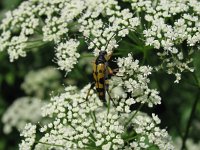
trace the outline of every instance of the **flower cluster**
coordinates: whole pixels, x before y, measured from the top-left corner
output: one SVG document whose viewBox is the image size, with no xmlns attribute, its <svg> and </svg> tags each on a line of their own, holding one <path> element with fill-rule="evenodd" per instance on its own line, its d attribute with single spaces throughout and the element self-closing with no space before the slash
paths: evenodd
<svg viewBox="0 0 200 150">
<path fill-rule="evenodd" d="M 180 0 L 182 1 L 176 0 L 177 1 L 169 0 L 161 0 L 156 2 L 148 0 L 149 1 L 139 0 L 124 0 L 130 2 L 133 10 L 137 10 L 139 14 L 145 11 L 144 20 L 146 21 L 146 25 L 143 34 L 145 38 L 145 43 L 149 46 L 153 46 L 154 48 L 159 50 L 157 53 L 160 59 L 163 61 L 161 66 L 159 68 L 165 67 L 168 73 L 172 75 L 172 73 L 176 75 L 176 81 L 174 82 L 178 82 L 181 78 L 180 72 L 183 72 L 185 70 L 194 71 L 189 65 L 192 61 L 191 55 L 198 46 L 200 41 L 200 31 L 199 14 L 200 16 L 199 10 L 200 2 L 196 0 Z M 183 49 L 187 49 L 186 53 Z"/>
<path fill-rule="evenodd" d="M 27 95 L 30 95 L 43 99 L 48 95 L 49 95 L 50 92 L 54 90 L 59 90 L 60 86 L 60 82 L 59 81 L 61 77 L 61 75 L 59 72 L 59 71 L 52 67 L 47 67 L 36 71 L 32 71 L 28 73 L 25 77 L 25 79 L 21 86 L 23 90 L 24 90 Z"/>
<path fill-rule="evenodd" d="M 198 150 L 200 146 L 200 142 L 194 142 L 194 140 L 190 138 L 188 138 L 186 142 L 186 145 L 187 149 L 192 150 Z M 182 141 L 180 137 L 178 137 L 173 140 L 173 144 L 176 150 L 177 149 L 181 149 L 181 147 Z"/>
<path fill-rule="evenodd" d="M 116 37 L 124 37 L 128 34 L 130 30 L 133 32 L 140 23 L 139 18 L 133 16 L 129 9 L 123 9 L 119 6 L 117 1 L 113 0 L 103 0 L 99 1 L 92 1 L 93 5 L 92 6 L 90 1 L 87 1 L 91 4 L 82 16 L 78 21 L 81 25 L 79 31 L 83 33 L 83 35 L 86 39 L 87 41 L 89 38 L 89 49 L 93 49 L 96 56 L 97 55 L 98 55 L 100 50 L 101 51 L 105 51 L 105 50 L 109 52 L 118 47 L 117 40 L 116 42 Z M 105 16 L 107 20 L 105 23 L 103 19 L 99 19 L 99 15 L 101 15 L 101 14 Z"/>
<path fill-rule="evenodd" d="M 18 9 L 15 10 L 6 14 L 6 18 L 2 22 L 2 26 L 1 24 L 0 30 L 2 30 L 2 34 L 0 38 L 0 42 L 2 46 L 1 50 L 7 49 L 10 56 L 10 60 L 12 61 L 20 56 L 26 56 L 26 49 L 29 49 L 30 45 L 29 42 L 32 43 L 38 40 L 42 42 L 41 40 L 45 41 L 54 41 L 58 46 L 56 47 L 61 49 L 68 44 L 74 40 L 63 42 L 63 38 L 67 38 L 68 31 L 73 27 L 78 27 L 83 36 L 87 40 L 93 40 L 89 42 L 89 49 L 93 49 L 96 55 L 100 50 L 105 50 L 110 51 L 118 46 L 114 36 L 122 37 L 126 36 L 129 32 L 129 30 L 134 30 L 139 24 L 139 20 L 137 17 L 133 17 L 133 15 L 128 9 L 120 10 L 121 8 L 116 0 L 105 0 L 97 1 L 99 0 L 85 1 L 78 0 L 68 1 L 70 0 L 59 1 L 55 0 L 51 1 L 36 1 L 28 0 L 30 1 L 23 2 Z M 56 53 L 56 57 L 59 57 L 58 64 L 60 69 L 66 70 L 66 72 L 69 72 L 73 66 L 78 61 L 74 61 L 70 67 L 68 62 L 68 67 L 63 67 L 69 59 L 71 57 L 72 60 L 77 60 L 78 54 L 69 56 L 67 58 L 64 53 L 62 56 L 59 52 L 66 51 L 70 49 L 65 49 L 56 51 L 60 54 Z M 103 23 L 103 19 L 98 19 L 101 14 L 107 21 Z M 78 47 L 76 46 L 70 47 L 74 51 Z M 35 36 L 38 37 L 35 41 L 33 40 Z M 42 40 L 41 37 L 41 32 L 43 35 Z M 20 35 L 15 37 L 14 34 Z M 35 35 L 40 35 L 39 37 Z"/>
<path fill-rule="evenodd" d="M 73 20 L 77 18 L 82 12 L 85 8 L 85 6 L 84 1 L 78 0 L 72 0 L 74 1 L 66 0 L 61 1 L 53 0 L 54 1 L 50 0 L 45 1 L 41 0 L 38 4 L 36 8 L 38 11 L 38 15 L 41 16 L 46 16 L 46 18 L 44 21 L 44 25 L 42 28 L 43 36 L 43 40 L 45 41 L 49 41 L 60 42 L 61 39 L 66 36 L 70 27 L 73 22 Z"/>
<path fill-rule="evenodd" d="M 118 58 L 117 62 L 119 69 L 116 75 L 116 77 L 113 77 L 110 82 L 111 88 L 119 88 L 124 89 L 125 93 L 121 94 L 122 96 L 119 102 L 119 106 L 117 108 L 118 111 L 125 111 L 126 113 L 131 112 L 130 109 L 130 105 L 137 103 L 147 103 L 150 108 L 154 105 L 159 104 L 161 103 L 161 99 L 157 90 L 149 88 L 148 84 L 150 81 L 148 77 L 151 74 L 152 68 L 148 66 L 140 66 L 138 60 L 134 60 L 132 55 L 128 53 L 128 57 L 122 58 Z M 119 98 L 119 95 L 117 94 L 115 97 Z M 121 109 L 125 106 L 125 110 Z"/>
<path fill-rule="evenodd" d="M 22 97 L 17 99 L 16 99 L 14 103 L 10 106 L 4 114 L 2 118 L 2 122 L 4 123 L 4 127 L 3 129 L 4 133 L 9 134 L 12 130 L 13 127 L 17 128 L 19 131 L 23 129 L 26 124 L 27 123 L 29 122 L 36 123 L 41 120 L 42 116 L 40 112 L 41 107 L 45 105 L 46 103 L 37 98 L 26 97 Z"/>
<path fill-rule="evenodd" d="M 62 88 L 59 81 L 61 77 L 61 75 L 58 70 L 52 67 L 47 67 L 37 71 L 33 71 L 29 72 L 28 73 L 25 77 L 25 81 L 21 84 L 21 86 L 25 93 L 30 96 L 22 97 L 21 97 L 15 100 L 13 104 L 7 109 L 2 118 L 2 122 L 4 123 L 4 133 L 8 134 L 12 132 L 12 128 L 16 128 L 19 130 L 23 129 L 26 123 L 30 122 L 33 123 L 37 123 L 38 121 L 42 122 L 47 120 L 43 119 L 42 118 L 41 111 L 41 107 L 47 104 L 48 102 L 43 99 L 47 100 L 50 92 L 57 90 L 57 92 L 62 89 Z"/>
<path fill-rule="evenodd" d="M 60 71 L 61 70 L 65 70 L 66 72 L 67 73 L 71 71 L 71 70 L 77 62 L 77 60 L 80 56 L 79 52 L 78 54 L 77 51 L 77 47 L 79 46 L 79 42 L 75 40 L 71 39 L 70 40 L 65 42 L 66 43 L 59 43 L 56 49 L 56 60 L 59 66 Z"/>
<path fill-rule="evenodd" d="M 35 4 L 30 2 L 23 2 L 19 7 L 19 8 L 12 11 L 7 12 L 6 14 L 6 18 L 2 20 L 2 24 L 0 26 L 0 30 L 2 30 L 2 34 L 0 38 L 0 42 L 1 46 L 0 51 L 7 49 L 8 53 L 9 53 L 10 59 L 11 62 L 16 59 L 20 56 L 26 56 L 26 52 L 23 50 L 27 47 L 28 43 L 28 39 L 33 35 L 36 29 L 39 25 L 39 19 L 40 18 L 36 17 Z"/>
<path fill-rule="evenodd" d="M 5 48 L 8 52 L 10 57 L 10 62 L 16 59 L 20 56 L 26 56 L 26 50 L 32 47 L 35 42 L 52 41 L 59 43 L 63 37 L 67 38 L 66 37 L 68 30 L 68 26 L 73 23 L 73 19 L 75 19 L 81 13 L 85 6 L 80 4 L 84 2 L 80 1 L 71 1 L 67 0 L 61 1 L 54 0 L 52 1 L 48 0 L 43 1 L 43 0 L 38 1 L 31 0 L 24 2 L 16 9 L 12 11 L 7 12 L 5 17 L 2 22 L 0 29 L 2 32 L 0 39 L 0 44 L 2 45 L 0 51 L 5 50 Z M 38 47 L 35 43 L 34 47 Z"/>
<path fill-rule="evenodd" d="M 141 136 L 138 136 L 135 141 L 129 143 L 130 148 L 129 146 L 127 149 L 128 150 L 134 149 L 138 150 L 143 149 L 147 149 L 151 147 L 154 147 L 155 145 L 161 150 L 167 149 L 168 150 L 173 149 L 173 146 L 168 142 L 170 139 L 166 130 L 165 129 L 161 129 L 158 127 L 157 127 L 160 123 L 160 119 L 154 114 L 152 114 L 152 117 L 148 116 L 147 115 L 143 113 L 139 113 L 132 121 L 133 128 L 134 128 L 136 133 Z"/>
<path fill-rule="evenodd" d="M 51 103 L 44 107 L 43 108 L 43 115 L 50 117 L 54 119 L 54 121 L 40 128 L 40 132 L 44 133 L 44 135 L 37 143 L 34 149 L 54 148 L 57 149 L 91 149 L 89 148 L 97 149 L 99 148 L 104 150 L 113 149 L 126 149 L 128 150 L 132 148 L 147 148 L 152 146 L 157 146 L 161 149 L 169 150 L 174 148 L 169 142 L 170 140 L 166 130 L 161 130 L 157 125 L 161 122 L 154 114 L 151 118 L 147 116 L 145 117 L 142 115 L 136 115 L 131 122 L 131 128 L 134 135 L 132 135 L 133 140 L 130 140 L 129 133 L 125 128 L 124 119 L 128 118 L 123 115 L 119 115 L 115 109 L 111 108 L 110 110 L 102 109 L 102 103 L 98 100 L 97 96 L 93 94 L 88 100 L 88 102 L 84 102 L 89 86 L 79 93 L 75 93 L 75 87 L 70 87 L 66 88 L 66 92 L 58 96 L 51 99 Z M 23 150 L 26 144 L 23 142 L 23 146 L 20 145 L 20 149 Z M 130 145 L 126 145 L 127 141 Z M 29 141 L 26 145 L 29 146 Z M 138 138 L 133 138 L 135 136 Z M 26 136 L 25 139 L 26 142 Z"/>
<path fill-rule="evenodd" d="M 24 129 L 21 133 L 20 135 L 26 138 L 25 141 L 24 139 L 20 145 L 20 149 L 26 150 L 31 149 L 31 147 L 34 143 L 36 135 L 36 125 L 31 125 L 33 124 L 29 123 L 24 127 Z"/>
<path fill-rule="evenodd" d="M 158 50 L 155 52 L 161 61 L 161 65 L 157 66 L 157 70 L 161 68 L 166 69 L 168 74 L 175 74 L 177 83 L 181 78 L 181 73 L 185 70 L 194 71 L 190 65 L 192 61 L 191 55 L 194 49 L 198 46 L 200 39 L 199 7 L 200 3 L 196 0 L 185 0 L 181 1 L 165 0 L 152 1 L 148 0 L 124 0 L 124 2 L 129 2 L 133 8 L 122 8 L 117 0 L 62 0 L 41 0 L 37 1 L 33 0 L 29 0 L 22 3 L 17 9 L 8 12 L 0 27 L 2 33 L 0 37 L 1 51 L 5 49 L 7 50 L 10 56 L 10 60 L 12 61 L 20 56 L 26 56 L 26 49 L 30 48 L 32 42 L 38 41 L 52 41 L 60 47 L 69 42 L 62 39 L 66 39 L 74 32 L 85 39 L 88 44 L 88 48 L 93 50 L 95 55 L 98 55 L 99 51 L 104 50 L 110 52 L 118 47 L 118 41 L 131 33 L 137 35 L 138 31 L 141 39 L 144 39 L 145 45 Z M 77 62 L 78 54 L 69 56 L 76 61 L 66 68 L 62 65 L 70 59 L 64 56 L 59 56 L 59 68 L 69 72 Z M 144 47 L 142 43 L 139 47 Z M 182 51 L 186 48 L 187 52 Z M 136 45 L 138 44 L 136 39 Z M 77 48 L 76 46 L 72 48 Z"/>
<path fill-rule="evenodd" d="M 74 86 L 68 86 L 62 94 L 51 98 L 51 102 L 42 108 L 42 113 L 43 117 L 51 118 L 52 121 L 40 127 L 40 131 L 43 135 L 40 139 L 35 141 L 36 145 L 31 147 L 34 149 L 54 148 L 55 149 L 100 149 L 107 150 L 111 149 L 116 150 L 118 149 L 147 148 L 154 146 L 164 150 L 172 150 L 173 146 L 171 145 L 169 136 L 166 130 L 158 128 L 160 121 L 154 113 L 151 118 L 139 112 L 139 108 L 134 110 L 130 109 L 131 104 L 137 103 L 142 105 L 146 103 L 150 106 L 161 103 L 157 92 L 150 90 L 148 86 L 149 79 L 147 77 L 151 72 L 151 67 L 139 66 L 138 62 L 133 60 L 132 55 L 129 54 L 128 57 L 118 59 L 119 72 L 118 72 L 117 76 L 124 75 L 119 77 L 121 80 L 130 81 L 131 77 L 135 85 L 131 88 L 128 83 L 123 84 L 124 81 L 119 84 L 115 84 L 111 80 L 111 87 L 109 92 L 111 96 L 107 98 L 107 108 L 98 97 L 94 90 L 91 89 L 89 84 L 80 91 Z M 23 150 L 26 145 L 23 140 L 22 145 L 19 149 Z M 118 96 L 120 94 L 113 89 L 121 89 L 122 95 Z M 30 146 L 29 141 L 26 147 Z M 141 85 L 141 88 L 137 87 Z"/>
</svg>

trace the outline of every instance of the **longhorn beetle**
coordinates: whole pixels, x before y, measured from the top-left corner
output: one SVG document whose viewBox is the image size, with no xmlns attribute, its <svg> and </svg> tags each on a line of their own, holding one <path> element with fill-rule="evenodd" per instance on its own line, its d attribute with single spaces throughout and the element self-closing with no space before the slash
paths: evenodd
<svg viewBox="0 0 200 150">
<path fill-rule="evenodd" d="M 91 89 L 95 86 L 98 94 L 99 99 L 106 105 L 106 92 L 107 92 L 111 100 L 113 101 L 109 93 L 108 92 L 108 85 L 109 87 L 108 79 L 113 75 L 113 71 L 111 69 L 108 64 L 108 62 L 112 54 L 108 55 L 106 51 L 100 51 L 98 56 L 93 64 L 93 73 L 94 83 L 92 83 L 87 95 L 86 100 L 88 99 L 89 93 Z M 114 102 L 113 103 L 115 106 Z"/>
</svg>

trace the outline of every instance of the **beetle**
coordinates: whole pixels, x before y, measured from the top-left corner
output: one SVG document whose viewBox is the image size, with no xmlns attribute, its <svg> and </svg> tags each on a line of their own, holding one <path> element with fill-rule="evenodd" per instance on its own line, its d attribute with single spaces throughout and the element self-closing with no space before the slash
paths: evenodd
<svg viewBox="0 0 200 150">
<path fill-rule="evenodd" d="M 94 64 L 93 62 L 93 76 L 95 84 L 96 89 L 99 97 L 99 99 L 103 101 L 103 103 L 106 103 L 106 100 L 105 95 L 107 90 L 108 92 L 108 87 L 109 85 L 108 80 L 111 76 L 112 74 L 113 76 L 113 73 L 111 69 L 108 64 L 109 58 L 110 60 L 111 55 L 107 55 L 107 52 L 105 51 L 101 51 L 100 50 L 99 55 L 96 59 Z"/>
<path fill-rule="evenodd" d="M 113 74 L 113 72 L 111 68 L 109 66 L 108 61 L 109 61 L 112 54 L 112 53 L 108 55 L 106 51 L 100 51 L 98 56 L 93 64 L 93 75 L 94 83 L 92 83 L 89 91 L 88 92 L 86 101 L 89 95 L 90 90 L 95 86 L 98 94 L 99 99 L 106 105 L 106 92 L 108 92 L 109 83 L 108 81 Z M 109 96 L 112 101 L 114 101 L 111 98 L 109 92 L 108 94 Z"/>
</svg>

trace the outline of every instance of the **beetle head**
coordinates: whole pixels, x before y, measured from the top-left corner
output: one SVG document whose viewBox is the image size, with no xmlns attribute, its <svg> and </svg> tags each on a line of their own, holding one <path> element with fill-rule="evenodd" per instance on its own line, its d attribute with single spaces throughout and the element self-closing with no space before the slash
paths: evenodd
<svg viewBox="0 0 200 150">
<path fill-rule="evenodd" d="M 99 56 L 103 56 L 107 55 L 107 52 L 105 51 L 100 51 L 99 54 Z"/>
<path fill-rule="evenodd" d="M 102 63 L 106 63 L 104 62 L 108 61 L 107 56 L 107 52 L 105 51 L 101 51 L 100 50 L 99 55 L 96 60 L 98 63 L 97 64 L 101 62 Z"/>
</svg>

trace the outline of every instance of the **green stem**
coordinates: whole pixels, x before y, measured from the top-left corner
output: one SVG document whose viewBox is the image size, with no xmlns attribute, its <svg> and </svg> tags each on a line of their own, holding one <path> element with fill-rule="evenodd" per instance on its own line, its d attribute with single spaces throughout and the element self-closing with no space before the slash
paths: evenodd
<svg viewBox="0 0 200 150">
<path fill-rule="evenodd" d="M 142 107 L 143 107 L 144 103 L 142 103 L 139 107 L 133 114 L 125 124 L 125 127 L 127 127 L 131 121 Z"/>
<path fill-rule="evenodd" d="M 89 132 L 92 139 L 91 140 L 88 136 L 88 139 L 94 142 L 96 141 L 96 140 L 92 132 L 88 129 L 86 130 Z M 91 110 L 89 114 L 91 116 L 93 123 L 93 127 L 94 125 L 95 131 L 96 129 L 97 131 L 96 126 L 95 124 L 96 120 L 95 118 L 97 117 L 93 118 Z M 77 131 L 75 128 L 73 129 Z M 81 118 L 80 114 L 79 117 Z M 94 114 L 95 116 L 95 113 Z"/>
<path fill-rule="evenodd" d="M 108 104 L 107 115 L 109 114 L 110 110 L 110 99 L 109 97 Z M 107 120 L 108 120 L 108 119 L 107 118 Z"/>
<path fill-rule="evenodd" d="M 189 134 L 189 130 L 191 126 L 195 113 L 195 112 L 198 102 L 200 94 L 199 92 L 200 92 L 199 90 L 196 98 L 193 104 L 190 116 L 187 124 L 185 133 L 183 137 L 183 140 L 181 150 L 185 150 L 186 148 L 186 142 Z"/>
<path fill-rule="evenodd" d="M 84 58 L 93 57 L 95 56 L 92 54 L 84 53 L 82 54 L 81 54 L 80 58 Z"/>
<path fill-rule="evenodd" d="M 42 46 L 48 43 L 49 42 L 45 42 L 38 40 L 34 40 L 36 41 L 30 41 L 26 42 L 27 45 L 25 49 L 29 49 Z"/>
<path fill-rule="evenodd" d="M 134 136 L 130 137 L 124 140 L 128 142 L 132 140 L 136 139 L 137 136 Z"/>
<path fill-rule="evenodd" d="M 143 53 L 142 65 L 144 65 L 146 60 L 146 55 L 147 57 L 146 52 L 143 52 Z"/>
<path fill-rule="evenodd" d="M 141 21 L 141 19 L 140 14 L 137 10 L 136 15 L 139 19 L 140 17 L 140 23 Z M 139 26 L 141 30 L 143 29 L 141 22 L 140 25 Z"/>
<path fill-rule="evenodd" d="M 41 142 L 37 141 L 39 142 L 36 141 L 35 143 L 45 144 L 46 145 L 59 147 L 66 147 L 62 145 L 47 143 L 45 142 Z"/>
<path fill-rule="evenodd" d="M 94 57 L 94 55 L 92 54 L 84 53 L 82 54 L 81 54 L 80 58 L 87 58 Z M 112 54 L 112 56 L 116 56 L 124 54 L 122 53 L 118 53 L 120 52 Z"/>
<path fill-rule="evenodd" d="M 97 122 L 97 119 L 94 111 L 92 112 L 94 119 L 94 121 Z"/>
<path fill-rule="evenodd" d="M 92 139 L 88 138 L 89 139 L 95 143 L 96 140 L 93 134 L 90 130 L 86 130 L 89 132 Z"/>
<path fill-rule="evenodd" d="M 91 116 L 94 128 L 97 130 L 96 127 L 95 122 L 96 124 L 96 121 L 94 117 L 93 116 L 92 112 L 90 112 L 90 116 Z"/>
</svg>

